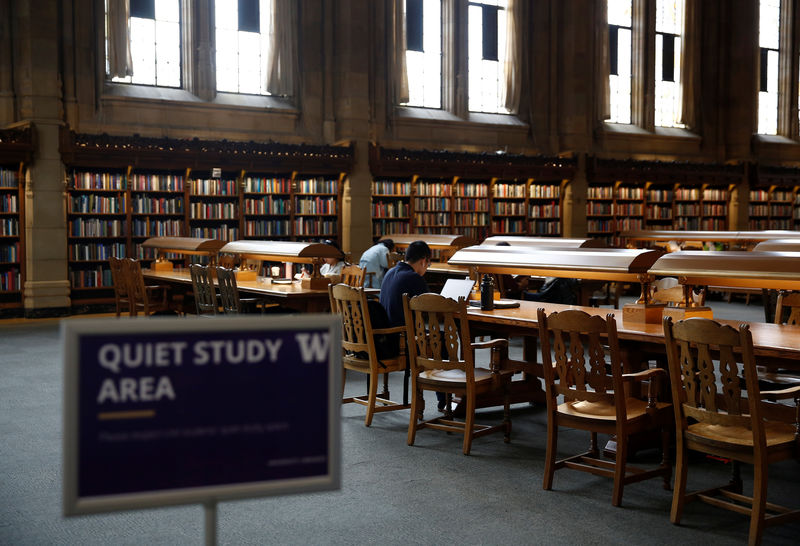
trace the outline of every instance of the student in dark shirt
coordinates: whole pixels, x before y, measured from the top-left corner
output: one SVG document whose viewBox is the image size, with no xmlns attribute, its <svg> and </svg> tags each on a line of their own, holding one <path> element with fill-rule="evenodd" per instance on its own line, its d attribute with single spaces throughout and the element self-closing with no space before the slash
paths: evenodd
<svg viewBox="0 0 800 546">
<path fill-rule="evenodd" d="M 381 287 L 380 302 L 386 310 L 392 326 L 405 326 L 405 320 L 402 302 L 402 294 L 408 294 L 409 298 L 428 292 L 429 288 L 423 276 L 430 265 L 432 253 L 428 245 L 423 241 L 415 241 L 409 245 L 405 253 L 405 259 L 387 272 L 383 279 Z M 446 394 L 437 391 L 438 410 L 443 411 L 446 405 Z"/>
<path fill-rule="evenodd" d="M 400 262 L 386 273 L 381 284 L 380 302 L 386 310 L 392 326 L 401 326 L 405 325 L 402 301 L 402 294 L 408 294 L 409 298 L 428 292 L 429 288 L 423 276 L 430 265 L 432 253 L 428 245 L 423 241 L 414 241 L 408 247 L 405 254 L 405 260 Z"/>
</svg>

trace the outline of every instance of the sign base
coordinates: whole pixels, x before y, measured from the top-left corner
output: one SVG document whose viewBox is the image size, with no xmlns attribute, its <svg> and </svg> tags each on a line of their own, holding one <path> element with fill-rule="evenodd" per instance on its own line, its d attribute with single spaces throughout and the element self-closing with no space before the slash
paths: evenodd
<svg viewBox="0 0 800 546">
<path fill-rule="evenodd" d="M 665 304 L 648 304 L 633 303 L 624 305 L 623 310 L 623 322 L 628 322 L 636 324 L 657 324 L 661 322 L 662 318 L 662 314 L 665 308 Z"/>
</svg>

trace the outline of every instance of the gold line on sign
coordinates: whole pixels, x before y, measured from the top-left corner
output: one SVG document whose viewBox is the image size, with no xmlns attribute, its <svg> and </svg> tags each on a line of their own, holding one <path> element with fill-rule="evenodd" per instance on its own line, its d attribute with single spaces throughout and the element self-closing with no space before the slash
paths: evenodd
<svg viewBox="0 0 800 546">
<path fill-rule="evenodd" d="M 98 420 L 117 420 L 128 419 L 151 418 L 155 417 L 155 410 L 150 409 L 146 410 L 125 411 L 107 412 L 102 412 L 98 413 Z"/>
</svg>

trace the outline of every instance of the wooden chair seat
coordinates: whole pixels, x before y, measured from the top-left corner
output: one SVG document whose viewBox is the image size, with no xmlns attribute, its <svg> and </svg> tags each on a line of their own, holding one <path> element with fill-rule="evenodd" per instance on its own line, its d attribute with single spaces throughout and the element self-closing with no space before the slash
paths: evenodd
<svg viewBox="0 0 800 546">
<path fill-rule="evenodd" d="M 690 441 L 696 442 L 696 445 L 705 444 L 731 448 L 731 444 L 735 446 L 742 446 L 752 450 L 754 446 L 752 429 L 745 426 L 718 425 L 702 422 L 692 424 L 687 427 L 686 438 Z M 785 447 L 793 447 L 796 441 L 794 428 L 793 424 L 767 421 L 764 425 L 766 444 L 768 448 Z"/>
<path fill-rule="evenodd" d="M 355 371 L 368 373 L 371 367 L 370 359 L 356 354 L 345 354 L 343 357 L 343 363 L 347 369 L 351 369 Z M 384 373 L 403 371 L 407 368 L 407 360 L 405 354 L 392 359 L 380 359 L 381 369 Z"/>
<path fill-rule="evenodd" d="M 419 374 L 418 378 L 420 381 L 439 382 L 444 382 L 451 385 L 460 384 L 465 386 L 467 381 L 466 374 L 463 370 L 425 370 Z M 487 381 L 491 381 L 494 377 L 491 370 L 483 368 L 475 368 L 474 375 L 474 379 L 476 383 Z"/>
<path fill-rule="evenodd" d="M 562 414 L 579 418 L 584 417 L 590 419 L 607 419 L 613 422 L 616 418 L 616 406 L 610 402 L 604 401 L 582 401 L 571 401 L 559 405 L 557 411 Z M 626 397 L 625 408 L 628 421 L 633 423 L 636 419 L 645 418 L 649 418 L 648 414 L 652 415 L 653 411 L 659 412 L 664 411 L 671 412 L 671 404 L 662 402 L 656 402 L 654 407 L 648 408 L 648 401 L 636 398 Z"/>
</svg>

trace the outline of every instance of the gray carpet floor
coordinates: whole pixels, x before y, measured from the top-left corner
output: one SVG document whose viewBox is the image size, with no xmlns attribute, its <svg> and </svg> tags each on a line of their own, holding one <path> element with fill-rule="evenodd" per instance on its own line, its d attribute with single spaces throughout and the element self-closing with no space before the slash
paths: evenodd
<svg viewBox="0 0 800 546">
<path fill-rule="evenodd" d="M 662 489 L 659 479 L 626 486 L 622 508 L 611 507 L 611 480 L 569 470 L 558 471 L 552 492 L 541 490 L 547 420 L 541 407 L 514 405 L 512 417 L 514 431 L 509 445 L 497 434 L 475 440 L 470 457 L 461 454 L 461 438 L 429 430 L 419 432 L 415 446 L 406 446 L 407 410 L 378 415 L 369 429 L 363 425 L 363 408 L 352 404 L 342 407 L 343 483 L 340 491 L 220 503 L 218 534 L 219 544 L 649 544 L 745 544 L 749 521 L 743 516 L 695 502 L 687 506 L 681 526 L 669 523 L 671 493 Z M 61 352 L 57 320 L 21 323 L 0 323 L 0 545 L 202 544 L 203 538 L 203 511 L 199 505 L 66 518 L 61 516 L 61 412 L 62 390 Z M 770 500 L 800 507 L 800 463 L 786 462 L 771 466 Z M 730 468 L 725 464 L 698 457 L 689 472 L 689 487 L 702 487 L 726 482 Z M 713 303 L 719 318 L 763 320 L 760 305 Z M 767 529 L 764 544 L 799 544 L 800 523 Z M 559 454 L 576 453 L 588 444 L 588 435 L 578 431 L 561 432 Z M 657 462 L 658 452 L 640 452 L 635 462 L 646 466 Z M 364 383 L 361 376 L 349 378 L 348 393 L 361 393 Z M 482 409 L 480 419 L 486 422 L 499 421 L 502 412 Z M 399 398 L 401 378 L 392 380 L 394 396 Z M 745 490 L 751 485 L 749 469 L 745 469 Z"/>
</svg>

